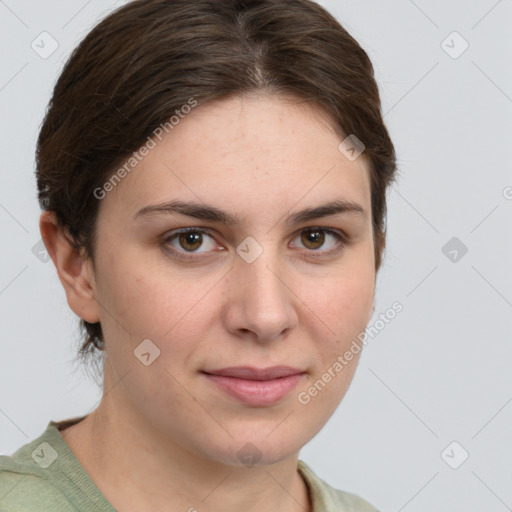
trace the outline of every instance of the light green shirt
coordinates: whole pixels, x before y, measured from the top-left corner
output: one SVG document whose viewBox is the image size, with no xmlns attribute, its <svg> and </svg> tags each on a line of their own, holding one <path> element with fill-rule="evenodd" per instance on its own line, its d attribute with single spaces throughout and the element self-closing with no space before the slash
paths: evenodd
<svg viewBox="0 0 512 512">
<path fill-rule="evenodd" d="M 44 432 L 37 438 L 21 447 L 12 456 L 0 456 L 0 512 L 115 512 L 114 508 L 107 500 L 86 472 L 59 432 L 59 426 L 77 420 L 73 419 L 62 422 L 51 421 Z M 312 501 L 312 512 L 379 512 L 364 500 L 353 494 L 334 489 L 315 475 L 311 469 L 303 461 L 298 460 L 298 470 L 306 483 Z"/>
</svg>

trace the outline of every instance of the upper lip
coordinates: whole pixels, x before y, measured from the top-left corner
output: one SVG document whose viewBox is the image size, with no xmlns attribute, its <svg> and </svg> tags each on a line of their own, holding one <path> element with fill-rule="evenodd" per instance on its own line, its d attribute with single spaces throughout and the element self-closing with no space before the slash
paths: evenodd
<svg viewBox="0 0 512 512">
<path fill-rule="evenodd" d="M 259 369 L 253 367 L 245 366 L 243 367 L 231 367 L 207 371 L 204 371 L 204 373 L 215 375 L 224 376 L 249 380 L 268 380 L 300 374 L 304 373 L 304 371 L 299 369 L 288 366 L 277 366 Z"/>
</svg>

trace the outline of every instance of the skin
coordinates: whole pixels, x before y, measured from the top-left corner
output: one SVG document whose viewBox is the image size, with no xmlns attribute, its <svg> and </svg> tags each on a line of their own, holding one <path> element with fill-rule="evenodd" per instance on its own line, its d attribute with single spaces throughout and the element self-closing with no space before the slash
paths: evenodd
<svg viewBox="0 0 512 512">
<path fill-rule="evenodd" d="M 94 266 L 70 247 L 50 212 L 41 214 L 40 225 L 42 236 L 65 290 L 70 309 L 89 322 L 101 322 L 106 342 L 103 399 L 96 410 L 61 434 L 100 490 L 117 510 L 216 511 L 311 511 L 307 488 L 296 469 L 300 449 L 325 425 L 345 394 L 352 379 L 360 353 L 305 406 L 297 397 L 319 379 L 365 328 L 371 316 L 376 277 L 371 212 L 369 169 L 364 154 L 352 163 L 337 149 L 341 140 L 325 113 L 316 107 L 280 96 L 246 95 L 197 106 L 101 201 L 97 222 L 98 232 Z M 261 368 L 282 364 L 300 368 L 306 373 L 295 389 L 283 399 L 268 406 L 254 406 L 238 401 L 214 385 L 200 370 L 246 365 Z M 240 223 L 233 226 L 176 214 L 157 214 L 134 221 L 134 216 L 141 208 L 175 199 L 211 205 L 240 217 Z M 346 212 L 288 226 L 286 215 L 341 199 L 359 204 L 365 213 Z M 179 237 L 166 241 L 179 228 L 201 227 L 209 231 L 196 246 L 180 245 Z M 133 354 L 138 345 L 148 337 L 160 349 L 160 355 L 147 367 Z M 254 262 L 248 264 L 235 250 L 250 235 L 264 250 Z M 236 454 L 249 441 L 259 450 L 261 458 L 254 467 L 246 467 Z M 309 241 L 307 228 L 329 228 L 347 234 L 348 242 L 341 242 L 325 231 L 319 241 Z M 192 257 L 188 260 L 177 259 L 171 249 Z"/>
</svg>

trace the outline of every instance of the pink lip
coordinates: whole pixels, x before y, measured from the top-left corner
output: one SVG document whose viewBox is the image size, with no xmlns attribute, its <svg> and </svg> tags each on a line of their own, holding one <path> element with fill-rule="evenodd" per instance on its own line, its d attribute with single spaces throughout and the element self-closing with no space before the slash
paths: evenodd
<svg viewBox="0 0 512 512">
<path fill-rule="evenodd" d="M 235 367 L 209 371 L 204 373 L 208 379 L 214 382 L 225 392 L 243 402 L 255 406 L 263 406 L 270 405 L 282 399 L 294 389 L 306 373 L 301 370 L 285 366 L 277 366 L 275 367 L 260 369 L 249 367 Z"/>
</svg>

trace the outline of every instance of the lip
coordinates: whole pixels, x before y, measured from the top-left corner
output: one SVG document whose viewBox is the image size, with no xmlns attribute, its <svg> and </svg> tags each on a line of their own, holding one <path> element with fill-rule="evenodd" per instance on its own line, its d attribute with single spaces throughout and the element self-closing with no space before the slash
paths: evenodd
<svg viewBox="0 0 512 512">
<path fill-rule="evenodd" d="M 209 379 L 216 384 L 222 391 L 244 403 L 254 406 L 267 406 L 278 402 L 290 393 L 304 377 L 305 371 L 287 366 L 278 366 L 260 369 L 246 366 L 244 367 L 233 367 L 201 372 Z"/>
</svg>

